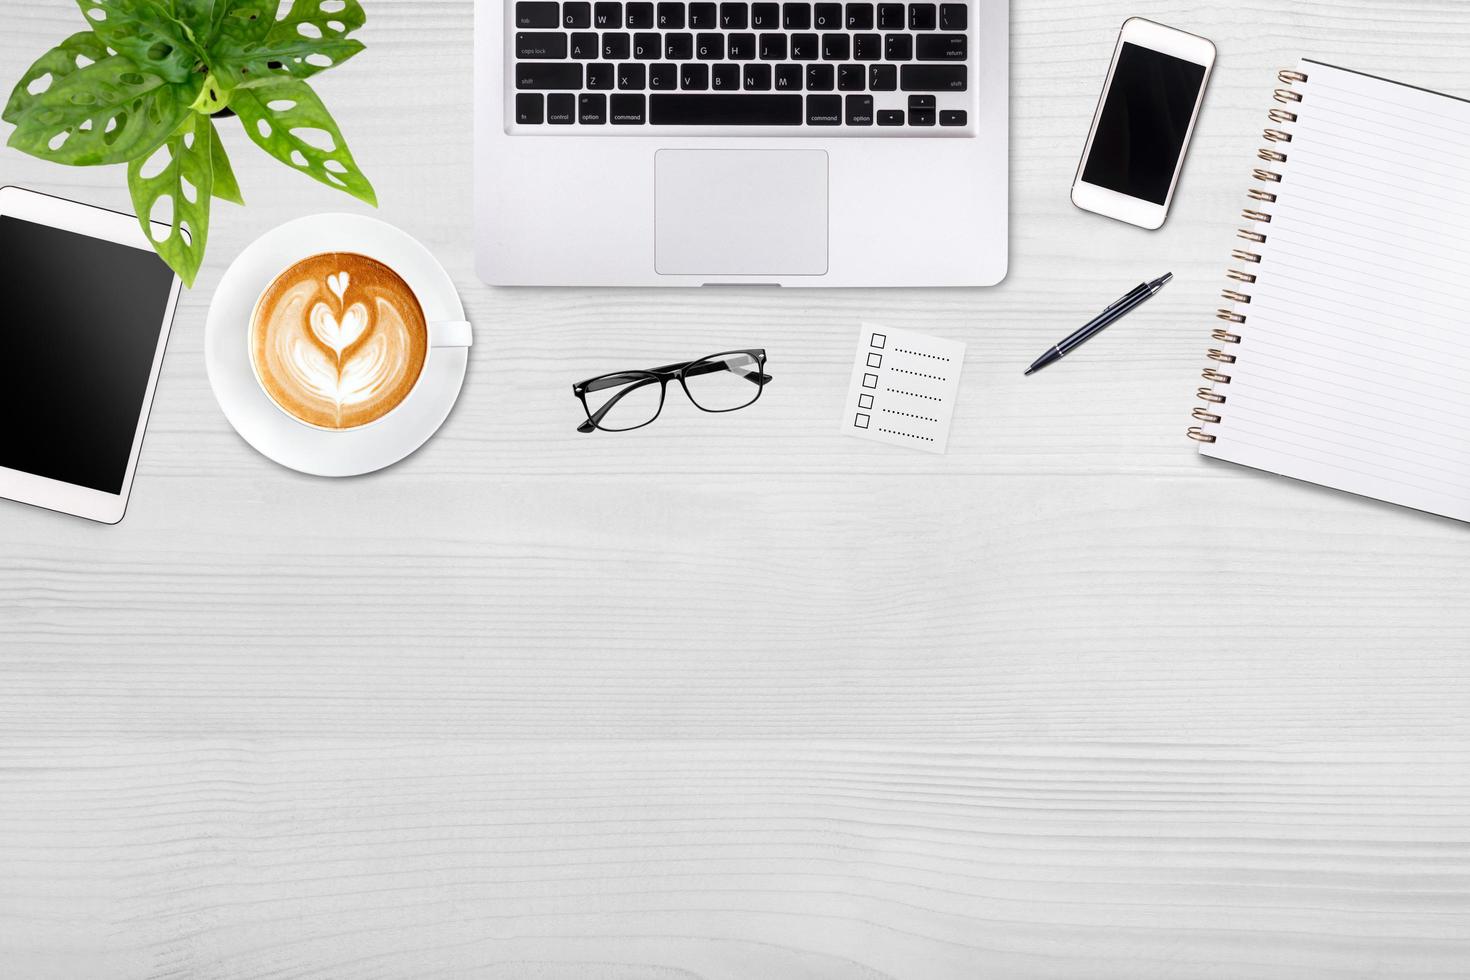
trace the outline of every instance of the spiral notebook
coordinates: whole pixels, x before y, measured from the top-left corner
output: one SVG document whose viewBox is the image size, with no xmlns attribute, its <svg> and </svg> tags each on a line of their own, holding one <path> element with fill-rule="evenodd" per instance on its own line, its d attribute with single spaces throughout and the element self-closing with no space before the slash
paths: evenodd
<svg viewBox="0 0 1470 980">
<path fill-rule="evenodd" d="M 1470 522 L 1470 445 L 1461 422 L 1470 412 L 1470 102 L 1306 59 L 1295 70 L 1281 71 L 1246 208 L 1219 319 L 1190 434 L 1204 455 Z"/>
</svg>

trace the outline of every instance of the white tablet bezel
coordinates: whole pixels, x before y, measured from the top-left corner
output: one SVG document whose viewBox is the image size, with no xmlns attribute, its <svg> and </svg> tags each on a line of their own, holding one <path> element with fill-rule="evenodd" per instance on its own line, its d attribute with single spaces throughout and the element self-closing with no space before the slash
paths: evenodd
<svg viewBox="0 0 1470 980">
<path fill-rule="evenodd" d="M 1216 58 L 1216 46 L 1208 39 L 1136 17 L 1123 22 L 1074 180 L 1071 197 L 1077 207 L 1150 230 L 1159 229 L 1165 221 L 1179 183 Z M 1165 201 L 1162 205 L 1086 182 L 1083 178 L 1121 53 L 1126 42 L 1203 66 L 1204 73 Z"/>
<path fill-rule="evenodd" d="M 173 318 L 181 291 L 181 282 L 175 274 L 158 333 L 157 344 L 121 489 L 117 494 L 99 491 L 0 466 L 0 497 L 107 524 L 118 524 L 125 514 Z M 0 187 L 0 214 L 101 240 L 152 252 L 152 247 L 136 217 L 54 197 L 12 186 Z"/>
</svg>

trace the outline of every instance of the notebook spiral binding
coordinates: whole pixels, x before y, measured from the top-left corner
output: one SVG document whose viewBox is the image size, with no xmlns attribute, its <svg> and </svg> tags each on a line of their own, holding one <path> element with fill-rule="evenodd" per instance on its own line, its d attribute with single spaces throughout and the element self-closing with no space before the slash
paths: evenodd
<svg viewBox="0 0 1470 980">
<path fill-rule="evenodd" d="M 1308 81 L 1308 75 L 1294 70 L 1281 70 L 1277 77 L 1283 88 L 1275 89 L 1274 100 L 1287 108 L 1272 108 L 1269 113 L 1272 126 L 1265 129 L 1263 135 L 1269 146 L 1258 150 L 1257 158 L 1269 165 L 1285 163 L 1289 156 L 1281 149 L 1292 142 L 1292 134 L 1282 127 L 1298 120 L 1297 106 L 1304 97 L 1291 87 Z M 1231 375 L 1221 370 L 1236 362 L 1237 356 L 1224 347 L 1215 347 L 1206 352 L 1210 364 L 1200 375 L 1211 386 L 1198 388 L 1197 396 L 1205 405 L 1194 407 L 1193 420 L 1209 425 L 1221 425 L 1228 396 L 1216 390 L 1231 383 Z M 1238 327 L 1247 323 L 1248 315 L 1239 311 L 1251 303 L 1251 295 L 1238 288 L 1227 288 L 1220 295 L 1232 305 L 1217 310 L 1216 318 L 1232 326 L 1228 329 L 1215 328 L 1211 338 L 1221 344 L 1240 345 L 1243 339 Z M 1255 180 L 1272 188 L 1253 188 L 1247 193 L 1252 202 L 1271 204 L 1277 200 L 1282 174 L 1268 167 L 1257 167 L 1251 173 Z M 1253 244 L 1264 244 L 1269 236 L 1262 228 L 1270 225 L 1273 215 L 1256 207 L 1248 207 L 1241 214 L 1253 226 L 1237 230 L 1237 237 Z M 1231 268 L 1226 276 L 1235 283 L 1248 285 L 1257 282 L 1258 273 Z M 1261 253 L 1247 249 L 1234 249 L 1231 256 L 1241 263 L 1260 265 Z M 1201 425 L 1188 429 L 1188 438 L 1201 443 L 1215 443 L 1218 437 L 1206 432 Z"/>
</svg>

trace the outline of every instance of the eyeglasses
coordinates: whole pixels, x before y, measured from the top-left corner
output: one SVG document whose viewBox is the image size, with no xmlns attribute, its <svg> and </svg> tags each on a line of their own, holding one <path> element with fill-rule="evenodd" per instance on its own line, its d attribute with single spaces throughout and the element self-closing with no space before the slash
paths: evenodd
<svg viewBox="0 0 1470 980">
<path fill-rule="evenodd" d="M 578 432 L 609 431 L 627 431 L 648 425 L 658 417 L 663 405 L 668 382 L 676 378 L 696 408 L 713 413 L 729 412 L 747 407 L 758 400 L 764 387 L 773 378 L 764 373 L 766 354 L 764 348 L 720 353 L 689 362 L 637 371 L 624 371 L 604 375 L 573 385 L 573 392 L 583 405 L 588 419 L 578 427 Z"/>
</svg>

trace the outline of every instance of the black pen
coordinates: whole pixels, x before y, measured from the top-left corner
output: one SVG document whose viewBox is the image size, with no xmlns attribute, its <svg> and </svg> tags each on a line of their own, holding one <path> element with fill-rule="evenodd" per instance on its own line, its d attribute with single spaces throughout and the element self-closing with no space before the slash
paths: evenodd
<svg viewBox="0 0 1470 980">
<path fill-rule="evenodd" d="M 1024 374 L 1028 376 L 1059 360 L 1152 297 L 1172 279 L 1172 272 L 1151 282 L 1142 284 L 1108 307 L 1099 315 L 1050 349 L 1037 359 Z"/>
</svg>

